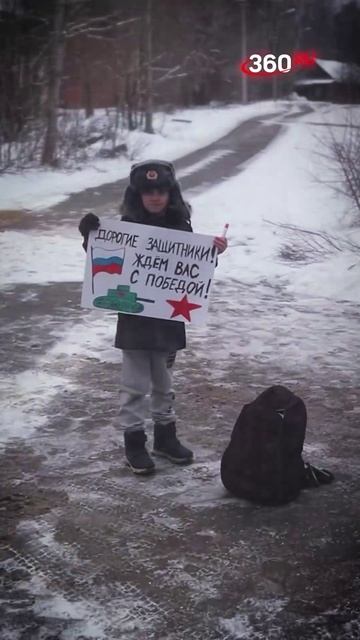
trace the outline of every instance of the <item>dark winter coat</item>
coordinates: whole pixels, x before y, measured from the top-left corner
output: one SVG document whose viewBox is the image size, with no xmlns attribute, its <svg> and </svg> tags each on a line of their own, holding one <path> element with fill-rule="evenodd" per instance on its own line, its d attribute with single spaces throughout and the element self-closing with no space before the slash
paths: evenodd
<svg viewBox="0 0 360 640">
<path fill-rule="evenodd" d="M 115 347 L 128 350 L 152 350 L 173 352 L 185 348 L 186 344 L 185 326 L 183 322 L 171 320 L 153 318 L 128 314 L 119 313 L 115 341 Z M 193 232 L 186 206 L 169 206 L 164 216 L 157 216 L 140 210 L 136 213 L 126 212 L 122 217 L 123 221 L 162 227 L 176 230 Z"/>
</svg>

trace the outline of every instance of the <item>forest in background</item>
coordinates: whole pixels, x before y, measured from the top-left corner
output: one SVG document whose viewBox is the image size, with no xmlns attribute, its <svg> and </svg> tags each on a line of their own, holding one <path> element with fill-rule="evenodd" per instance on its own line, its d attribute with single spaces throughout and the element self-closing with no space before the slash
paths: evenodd
<svg viewBox="0 0 360 640">
<path fill-rule="evenodd" d="M 265 80 L 248 83 L 247 96 L 243 91 L 237 65 L 244 52 L 265 51 L 276 54 L 298 50 L 315 50 L 320 57 L 360 63 L 360 9 L 356 0 L 339 5 L 328 0 L 45 0 L 0 0 L 0 83 L 0 171 L 35 163 L 50 166 L 59 166 L 59 144 L 68 134 L 74 139 L 74 127 L 69 125 L 64 114 L 82 111 L 84 118 L 90 118 L 99 106 L 109 113 L 108 135 L 115 149 L 118 129 L 152 131 L 153 110 L 170 110 L 177 107 L 278 98 L 291 92 L 291 74 L 279 82 Z M 75 144 L 92 144 L 88 136 Z"/>
</svg>

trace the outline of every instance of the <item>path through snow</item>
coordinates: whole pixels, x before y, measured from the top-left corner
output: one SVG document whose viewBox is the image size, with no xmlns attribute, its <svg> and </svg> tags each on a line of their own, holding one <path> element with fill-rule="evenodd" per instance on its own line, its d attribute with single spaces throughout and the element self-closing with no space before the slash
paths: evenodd
<svg viewBox="0 0 360 640">
<path fill-rule="evenodd" d="M 69 640 L 181 640 L 269 640 L 355 640 L 360 634 L 358 563 L 357 558 L 359 485 L 358 446 L 360 348 L 358 267 L 347 270 L 356 260 L 351 252 L 327 253 L 318 260 L 286 261 L 280 251 L 289 238 L 264 220 L 293 223 L 338 234 L 345 239 L 342 205 L 308 179 L 313 134 L 304 119 L 298 124 L 287 123 L 287 130 L 240 175 L 193 198 L 195 229 L 203 233 L 217 234 L 227 220 L 230 224 L 230 248 L 220 259 L 207 326 L 188 329 L 188 349 L 179 355 L 175 376 L 180 432 L 197 453 L 194 465 L 180 469 L 162 460 L 153 479 L 136 479 L 124 468 L 117 424 L 117 393 L 122 354 L 111 347 L 116 317 L 83 310 L 79 306 L 84 259 L 75 228 L 65 225 L 58 234 L 14 231 L 2 233 L 3 253 L 6 257 L 3 295 L 5 371 L 1 477 L 7 514 L 1 548 L 4 584 L 0 589 L 4 640 L 17 640 L 21 637 Z M 333 486 L 302 493 L 298 501 L 281 509 L 259 508 L 227 496 L 219 481 L 219 461 L 240 408 L 266 386 L 278 381 L 302 395 L 308 407 L 309 421 L 305 453 L 314 463 L 325 463 L 337 476 Z M 19 265 L 19 250 L 28 257 L 28 266 Z"/>
</svg>

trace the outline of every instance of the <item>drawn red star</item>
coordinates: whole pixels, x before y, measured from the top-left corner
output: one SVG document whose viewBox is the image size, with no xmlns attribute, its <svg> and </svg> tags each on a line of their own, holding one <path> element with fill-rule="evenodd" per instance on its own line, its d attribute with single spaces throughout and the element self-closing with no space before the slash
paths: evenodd
<svg viewBox="0 0 360 640">
<path fill-rule="evenodd" d="M 167 300 L 168 303 L 173 307 L 173 311 L 171 317 L 172 318 L 181 315 L 189 321 L 191 321 L 190 312 L 191 311 L 198 308 L 201 308 L 202 305 L 197 304 L 189 302 L 186 293 L 181 300 Z"/>
</svg>

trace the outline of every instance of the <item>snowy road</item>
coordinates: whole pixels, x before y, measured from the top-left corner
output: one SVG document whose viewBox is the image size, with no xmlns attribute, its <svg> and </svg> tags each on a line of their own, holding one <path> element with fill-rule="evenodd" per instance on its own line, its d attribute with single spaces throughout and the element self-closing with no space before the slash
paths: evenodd
<svg viewBox="0 0 360 640">
<path fill-rule="evenodd" d="M 360 637 L 359 528 L 359 466 L 358 461 L 360 312 L 352 285 L 354 256 L 345 254 L 295 264 L 281 258 L 279 251 L 287 239 L 263 222 L 264 216 L 279 222 L 282 209 L 310 224 L 315 194 L 306 197 L 302 183 L 291 182 L 292 192 L 280 201 L 281 183 L 289 179 L 292 153 L 300 154 L 298 141 L 305 145 L 305 124 L 290 124 L 287 135 L 274 143 L 241 174 L 207 193 L 205 187 L 237 173 L 240 160 L 234 149 L 259 152 L 282 125 L 257 123 L 254 145 L 243 127 L 231 148 L 231 135 L 225 147 L 232 152 L 212 157 L 212 163 L 196 156 L 189 164 L 199 163 L 196 171 L 181 180 L 194 202 L 194 226 L 201 232 L 216 233 L 226 213 L 231 226 L 230 247 L 219 264 L 208 325 L 188 330 L 188 349 L 177 357 L 176 383 L 179 430 L 196 451 L 196 463 L 183 469 L 161 460 L 154 478 L 134 478 L 123 465 L 120 433 L 117 429 L 117 393 L 122 354 L 112 347 L 115 319 L 79 309 L 83 260 L 76 231 L 68 223 L 80 216 L 68 212 L 54 235 L 54 215 L 33 217 L 28 230 L 19 229 L 3 233 L 3 253 L 8 270 L 8 284 L 1 295 L 2 317 L 3 382 L 0 516 L 2 520 L 0 604 L 2 640 L 116 640 L 120 638 L 139 640 L 354 640 Z M 305 457 L 329 467 L 336 475 L 335 485 L 303 493 L 297 502 L 280 509 L 259 508 L 227 496 L 219 481 L 219 460 L 241 406 L 269 384 L 280 382 L 303 396 L 310 414 Z M 324 207 L 315 224 L 331 227 L 330 209 Z M 18 266 L 20 251 L 32 267 L 26 272 Z M 103 191 L 103 211 L 117 206 Z M 346 274 L 336 290 L 338 274 Z M 86 193 L 80 209 L 89 206 Z"/>
</svg>

